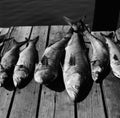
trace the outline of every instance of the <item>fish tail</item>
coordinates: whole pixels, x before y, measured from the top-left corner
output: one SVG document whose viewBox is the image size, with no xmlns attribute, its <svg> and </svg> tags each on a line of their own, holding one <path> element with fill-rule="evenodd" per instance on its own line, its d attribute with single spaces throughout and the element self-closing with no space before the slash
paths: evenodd
<svg viewBox="0 0 120 118">
<path fill-rule="evenodd" d="M 88 28 L 88 24 L 85 24 L 84 21 L 85 17 L 84 20 L 82 17 L 79 21 L 81 25 L 80 30 L 82 31 L 86 31 L 91 32 L 89 26 Z"/>
<path fill-rule="evenodd" d="M 34 44 L 36 44 L 39 39 L 39 36 L 37 36 L 31 40 L 28 41 L 31 42 Z"/>
<path fill-rule="evenodd" d="M 110 34 L 105 34 L 101 32 L 100 34 L 103 36 L 110 38 L 113 38 L 115 35 L 115 33 L 113 32 L 108 33 Z"/>
<path fill-rule="evenodd" d="M 55 49 L 64 49 L 68 43 L 68 42 L 71 38 L 73 34 L 73 28 L 71 26 L 70 28 L 66 34 L 61 40 L 57 41 L 54 43 L 49 45 L 48 47 L 51 47 Z"/>
<path fill-rule="evenodd" d="M 28 42 L 28 40 L 23 41 L 21 42 L 17 42 L 14 38 L 13 40 L 13 44 L 18 47 L 22 47 L 21 46 Z"/>
</svg>

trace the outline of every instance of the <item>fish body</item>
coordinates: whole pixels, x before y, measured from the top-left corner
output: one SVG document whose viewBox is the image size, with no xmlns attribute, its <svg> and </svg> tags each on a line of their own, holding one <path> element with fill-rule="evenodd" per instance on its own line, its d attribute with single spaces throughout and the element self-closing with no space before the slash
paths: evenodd
<svg viewBox="0 0 120 118">
<path fill-rule="evenodd" d="M 31 73 L 33 72 L 35 65 L 37 57 L 37 51 L 35 45 L 39 38 L 40 37 L 36 37 L 35 39 L 29 41 L 28 46 L 20 53 L 19 58 L 14 69 L 13 78 L 13 82 L 15 87 L 19 87 L 26 81 L 27 81 L 28 78 Z"/>
<path fill-rule="evenodd" d="M 120 50 L 119 46 L 114 43 L 108 36 L 107 38 L 104 34 L 105 40 L 106 38 L 106 43 L 108 46 L 109 51 L 110 63 L 111 68 L 113 73 L 116 77 L 120 78 Z"/>
<path fill-rule="evenodd" d="M 89 56 L 91 65 L 92 77 L 94 81 L 98 81 L 101 80 L 102 75 L 105 73 L 106 73 L 106 71 L 109 65 L 109 52 L 107 46 L 104 42 L 104 41 L 101 40 L 91 34 L 89 30 L 87 30 L 87 28 L 83 22 L 82 23 L 82 24 L 85 30 L 84 29 L 83 34 L 84 38 L 87 38 L 91 43 L 91 47 Z"/>
<path fill-rule="evenodd" d="M 45 84 L 47 85 L 51 83 L 51 82 L 55 80 L 58 74 L 58 71 L 60 66 L 60 62 L 61 58 L 66 46 L 72 35 L 72 31 L 70 28 L 69 30 L 66 35 L 66 36 L 62 38 L 62 39 L 47 47 L 44 52 L 42 56 L 41 60 L 37 66 L 36 67 L 34 77 L 35 81 L 41 84 Z"/>
<path fill-rule="evenodd" d="M 91 74 L 90 65 L 87 57 L 85 44 L 84 43 L 82 35 L 79 35 L 78 26 L 76 24 L 78 23 L 72 23 L 70 19 L 65 17 L 66 22 L 72 27 L 75 32 L 74 31 L 73 35 L 70 40 L 65 50 L 66 50 L 65 61 L 64 59 L 63 74 L 65 87 L 68 94 L 73 101 L 79 101 L 80 97 L 82 97 L 83 88 L 86 87 L 88 82 L 91 78 Z"/>
<path fill-rule="evenodd" d="M 4 84 L 4 81 L 7 80 L 8 76 L 8 74 L 12 72 L 14 68 L 15 64 L 16 64 L 19 57 L 19 48 L 26 43 L 26 41 L 20 42 L 16 42 L 15 39 L 13 40 L 14 44 L 13 47 L 8 51 L 5 53 L 1 59 L 0 66 L 1 66 L 0 71 L 0 85 Z"/>
</svg>

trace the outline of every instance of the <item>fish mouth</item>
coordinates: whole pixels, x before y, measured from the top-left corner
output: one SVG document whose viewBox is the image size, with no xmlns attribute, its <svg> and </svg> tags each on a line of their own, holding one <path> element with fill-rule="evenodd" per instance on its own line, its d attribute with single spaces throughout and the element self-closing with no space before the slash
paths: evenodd
<svg viewBox="0 0 120 118">
<path fill-rule="evenodd" d="M 56 79 L 58 74 L 57 71 L 52 71 L 52 69 L 50 70 L 51 69 L 47 69 L 43 70 L 40 70 L 36 72 L 35 71 L 34 78 L 37 83 L 38 83 L 47 85 L 51 83 Z"/>
<path fill-rule="evenodd" d="M 96 72 L 94 73 L 93 71 L 92 76 L 93 80 L 96 82 L 98 80 L 99 74 L 100 73 Z"/>
<path fill-rule="evenodd" d="M 13 82 L 15 87 L 18 87 L 22 84 L 23 80 L 24 82 L 27 77 L 28 77 L 28 73 L 27 73 L 23 71 L 16 71 L 13 75 Z"/>
<path fill-rule="evenodd" d="M 2 87 L 7 79 L 8 79 L 8 76 L 6 72 L 2 72 L 1 74 L 0 72 L 0 86 Z"/>
<path fill-rule="evenodd" d="M 99 66 L 95 68 L 94 69 L 92 72 L 92 77 L 95 82 L 98 81 L 100 73 L 102 72 L 102 68 Z"/>
<path fill-rule="evenodd" d="M 79 73 L 75 73 L 71 75 L 70 75 L 68 79 L 65 83 L 66 90 L 72 101 L 76 101 L 78 98 L 80 90 L 81 84 L 81 75 Z"/>
</svg>

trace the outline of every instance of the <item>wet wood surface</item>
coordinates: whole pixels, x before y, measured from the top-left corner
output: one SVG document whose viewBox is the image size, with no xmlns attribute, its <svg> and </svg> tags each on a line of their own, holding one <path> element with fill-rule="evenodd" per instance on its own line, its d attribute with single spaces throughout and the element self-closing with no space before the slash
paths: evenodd
<svg viewBox="0 0 120 118">
<path fill-rule="evenodd" d="M 32 77 L 31 81 L 24 87 L 20 89 L 15 89 L 9 84 L 5 86 L 7 87 L 1 87 L 0 90 L 0 118 L 119 118 L 120 116 L 120 80 L 117 78 L 113 76 L 112 72 L 100 83 L 93 83 L 85 97 L 78 103 L 73 103 L 70 99 L 65 89 L 63 81 L 62 73 L 62 69 L 61 68 L 59 76 L 52 86 L 48 86 L 40 85 L 34 81 L 34 78 Z M 24 41 L 26 37 L 30 39 L 35 38 L 33 37 L 39 36 L 39 39 L 36 45 L 36 48 L 38 52 L 39 60 L 40 60 L 43 53 L 45 49 L 48 45 L 53 43 L 61 39 L 69 29 L 69 26 L 28 26 L 22 27 L 18 27 L 4 28 L 0 28 L 0 35 L 6 34 L 6 37 L 13 37 L 18 41 Z M 6 42 L 1 52 L 1 56 L 12 47 L 12 40 Z M 115 40 L 120 40 L 120 30 L 117 30 L 116 33 L 117 39 Z M 99 37 L 99 32 L 95 32 L 97 37 Z M 108 32 L 103 32 L 106 33 L 110 33 Z"/>
</svg>

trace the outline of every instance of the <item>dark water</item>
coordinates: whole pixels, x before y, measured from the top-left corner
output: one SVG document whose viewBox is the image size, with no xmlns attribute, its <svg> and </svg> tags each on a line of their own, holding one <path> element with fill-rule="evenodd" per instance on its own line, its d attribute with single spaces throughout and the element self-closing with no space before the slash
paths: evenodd
<svg viewBox="0 0 120 118">
<path fill-rule="evenodd" d="M 88 22 L 92 25 L 94 13 L 94 0 L 0 0 L 0 24 L 1 26 L 14 25 L 41 25 L 60 24 L 65 24 L 65 23 L 62 18 L 63 16 L 67 16 L 73 18 L 77 18 L 81 16 L 86 15 L 87 17 L 87 22 Z"/>
<path fill-rule="evenodd" d="M 101 16 L 102 12 L 105 11 L 107 8 L 109 4 L 107 4 L 107 7 L 104 5 L 104 1 L 106 0 L 68 0 L 0 0 L 0 27 L 14 26 L 22 25 L 47 25 L 66 24 L 63 19 L 63 16 L 67 16 L 71 18 L 75 19 L 79 17 L 84 15 L 87 16 L 86 21 L 88 23 L 89 23 L 91 27 L 93 25 L 95 8 L 96 4 L 95 6 L 96 1 L 103 1 L 103 5 L 102 3 L 98 3 L 98 5 L 101 4 L 100 8 L 98 8 L 104 11 L 100 12 L 97 13 L 97 18 L 103 19 Z M 103 9 L 102 5 L 106 7 Z M 95 21 L 95 26 L 97 26 L 96 22 Z M 105 14 L 106 16 L 107 19 L 107 14 Z M 110 7 L 109 7 L 110 9 L 112 8 Z M 101 21 L 104 22 L 104 21 L 105 20 Z M 100 22 L 99 25 L 101 25 Z M 97 22 L 98 24 L 98 21 Z"/>
</svg>

